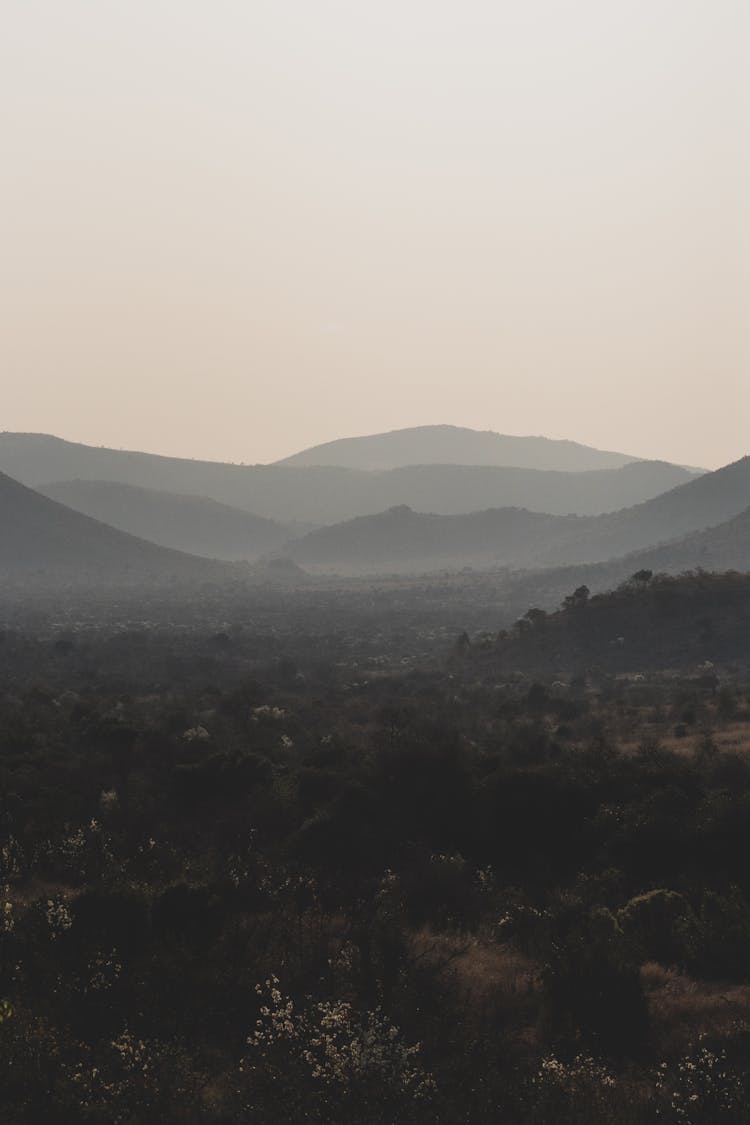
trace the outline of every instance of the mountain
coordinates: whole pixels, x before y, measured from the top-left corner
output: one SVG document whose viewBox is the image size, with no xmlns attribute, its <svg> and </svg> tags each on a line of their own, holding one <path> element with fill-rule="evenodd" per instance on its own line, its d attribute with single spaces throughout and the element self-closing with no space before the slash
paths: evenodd
<svg viewBox="0 0 750 1125">
<path fill-rule="evenodd" d="M 558 601 L 561 593 L 583 583 L 593 591 L 604 591 L 640 572 L 677 575 L 695 571 L 718 572 L 750 572 L 750 507 L 739 515 L 717 526 L 679 538 L 652 548 L 634 552 L 606 562 L 575 567 L 556 568 L 519 578 L 517 588 L 524 584 L 535 583 L 544 589 L 543 601 L 547 604 Z"/>
<path fill-rule="evenodd" d="M 524 509 L 508 508 L 456 515 L 442 515 L 419 513 L 406 506 L 399 506 L 374 516 L 361 517 L 316 530 L 286 546 L 283 555 L 304 566 L 357 573 L 422 571 L 470 566 L 479 568 L 531 566 L 553 537 L 562 534 L 577 524 L 579 518 L 532 513 Z"/>
<path fill-rule="evenodd" d="M 114 482 L 76 480 L 43 486 L 39 491 L 58 502 L 121 530 L 160 545 L 195 555 L 232 561 L 255 559 L 281 546 L 300 531 L 220 503 L 206 497 L 177 494 Z"/>
<path fill-rule="evenodd" d="M 499 466 L 573 472 L 618 468 L 639 459 L 625 454 L 599 450 L 570 441 L 554 440 L 539 436 L 518 437 L 448 425 L 434 425 L 401 429 L 367 436 L 340 439 L 312 447 L 281 460 L 278 464 L 301 466 L 333 466 L 366 470 L 384 470 L 413 465 L 456 465 Z"/>
<path fill-rule="evenodd" d="M 745 457 L 712 473 L 705 474 L 645 502 L 620 511 L 581 521 L 572 536 L 551 543 L 550 550 L 538 561 L 549 564 L 602 561 L 672 540 L 703 529 L 715 527 L 745 511 L 750 499 L 750 457 Z"/>
<path fill-rule="evenodd" d="M 199 579 L 218 576 L 223 565 L 160 547 L 98 522 L 28 488 L 0 472 L 0 574 L 3 580 L 93 582 L 141 582 L 153 580 Z"/>
<path fill-rule="evenodd" d="M 548 514 L 566 514 L 595 515 L 635 504 L 693 479 L 691 472 L 664 462 L 635 462 L 619 469 L 599 470 L 572 473 L 547 470 L 445 465 L 415 466 L 368 474 L 373 480 L 371 499 L 384 501 L 376 511 L 404 503 L 418 511 L 447 515 L 476 512 L 487 508 L 518 507 Z M 368 509 L 362 508 L 356 514 L 367 514 Z"/>
<path fill-rule="evenodd" d="M 651 570 L 655 572 L 677 573 L 698 569 L 709 571 L 750 571 L 750 507 L 739 515 L 717 526 L 626 557 L 629 566 L 634 565 L 634 570 Z"/>
<path fill-rule="evenodd" d="M 599 594 L 568 597 L 567 606 L 553 613 L 533 615 L 499 636 L 496 643 L 469 656 L 479 664 L 491 665 L 495 675 L 502 669 L 539 675 L 565 676 L 586 673 L 640 672 L 650 668 L 704 667 L 730 660 L 747 664 L 750 623 L 750 574 L 704 572 L 674 576 L 660 575 L 649 581 L 633 581 Z"/>
<path fill-rule="evenodd" d="M 437 514 L 454 514 L 510 506 L 556 514 L 598 514 L 635 504 L 695 478 L 693 473 L 662 462 L 634 462 L 621 468 L 573 473 L 520 468 L 448 465 L 414 466 L 381 472 L 332 467 L 249 466 L 191 460 L 86 446 L 45 435 L 0 433 L 0 470 L 33 487 L 46 486 L 50 482 L 109 481 L 173 493 L 205 497 L 279 522 L 334 523 L 358 516 L 373 515 L 401 504 Z"/>
<path fill-rule="evenodd" d="M 735 518 L 746 508 L 750 491 L 750 457 L 695 479 L 645 503 L 598 517 L 544 515 L 510 507 L 452 516 L 418 513 L 402 506 L 371 517 L 362 517 L 317 530 L 288 545 L 283 553 L 300 564 L 353 573 L 442 569 L 455 566 L 533 568 L 597 563 L 620 558 Z M 732 529 L 705 533 L 704 537 L 670 549 L 683 567 L 704 565 L 707 558 L 721 568 L 736 565 L 740 536 L 736 537 L 734 555 L 728 550 L 733 534 Z M 632 564 L 633 571 L 648 561 Z"/>
<path fill-rule="evenodd" d="M 638 551 L 604 562 L 525 570 L 500 576 L 497 597 L 499 619 L 510 624 L 532 606 L 548 611 L 556 609 L 565 597 L 577 588 L 585 585 L 592 593 L 602 593 L 626 583 L 630 589 L 633 585 L 631 580 L 635 574 L 645 574 L 678 576 L 688 573 L 750 572 L 750 507 L 737 516 L 719 525 L 646 550 Z"/>
</svg>

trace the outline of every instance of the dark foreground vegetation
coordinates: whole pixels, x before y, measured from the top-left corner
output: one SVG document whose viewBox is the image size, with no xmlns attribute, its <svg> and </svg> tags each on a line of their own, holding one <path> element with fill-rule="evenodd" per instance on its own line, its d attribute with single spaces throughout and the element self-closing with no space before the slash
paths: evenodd
<svg viewBox="0 0 750 1125">
<path fill-rule="evenodd" d="M 6 605 L 0 644 L 0 1102 L 8 1122 L 493 1122 L 534 1125 L 747 1122 L 750 1107 L 750 579 L 736 575 L 656 579 L 644 572 L 604 599 L 577 588 L 558 616 L 533 610 L 513 626 L 484 609 L 485 629 L 461 635 L 446 579 L 444 628 L 437 624 L 436 598 L 377 593 L 338 600 L 329 590 L 243 596 L 222 607 L 210 600 L 134 621 L 131 606 L 35 613 Z"/>
</svg>

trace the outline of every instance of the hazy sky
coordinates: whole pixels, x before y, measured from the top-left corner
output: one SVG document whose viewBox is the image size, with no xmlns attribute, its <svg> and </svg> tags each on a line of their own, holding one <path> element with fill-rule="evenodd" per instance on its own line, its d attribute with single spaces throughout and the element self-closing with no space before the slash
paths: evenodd
<svg viewBox="0 0 750 1125">
<path fill-rule="evenodd" d="M 746 0 L 121 0 L 0 0 L 0 429 L 43 431 L 97 444 L 244 461 L 268 460 L 330 438 L 437 421 L 562 438 L 713 467 L 750 451 L 750 5 Z"/>
</svg>

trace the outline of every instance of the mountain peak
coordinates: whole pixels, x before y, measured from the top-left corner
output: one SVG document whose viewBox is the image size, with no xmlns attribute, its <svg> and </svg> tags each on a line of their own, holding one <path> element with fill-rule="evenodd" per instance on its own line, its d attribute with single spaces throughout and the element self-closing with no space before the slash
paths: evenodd
<svg viewBox="0 0 750 1125">
<path fill-rule="evenodd" d="M 299 466 L 331 466 L 373 471 L 393 469 L 413 465 L 442 464 L 529 468 L 574 472 L 621 467 L 641 459 L 625 454 L 595 449 L 570 440 L 553 439 L 541 436 L 517 436 L 444 424 L 405 428 L 376 434 L 340 439 L 315 446 L 285 458 L 276 464 Z"/>
</svg>

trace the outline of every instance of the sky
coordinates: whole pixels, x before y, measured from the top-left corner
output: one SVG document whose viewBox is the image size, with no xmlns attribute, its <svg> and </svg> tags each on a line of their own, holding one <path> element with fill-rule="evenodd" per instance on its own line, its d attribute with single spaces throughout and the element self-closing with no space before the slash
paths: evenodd
<svg viewBox="0 0 750 1125">
<path fill-rule="evenodd" d="M 244 462 L 268 461 L 336 437 L 435 423 L 566 438 L 642 456 L 715 467 L 750 452 L 750 16 L 745 0 L 88 0 L 0 0 L 0 429 L 45 432 L 93 444 Z"/>
</svg>

